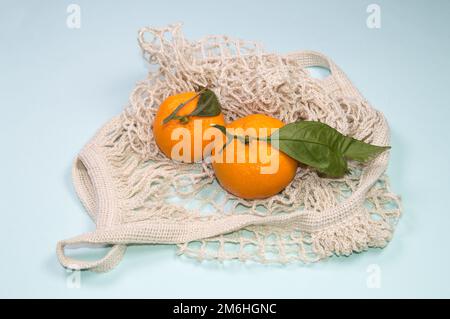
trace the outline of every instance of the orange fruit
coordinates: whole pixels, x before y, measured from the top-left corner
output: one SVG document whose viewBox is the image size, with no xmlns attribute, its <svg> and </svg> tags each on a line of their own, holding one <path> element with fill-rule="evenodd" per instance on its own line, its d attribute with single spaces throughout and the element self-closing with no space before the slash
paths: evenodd
<svg viewBox="0 0 450 319">
<path fill-rule="evenodd" d="M 222 113 L 216 116 L 207 117 L 195 116 L 190 116 L 184 121 L 177 119 L 173 119 L 164 124 L 163 122 L 179 105 L 192 99 L 177 112 L 177 115 L 182 116 L 188 115 L 196 108 L 199 98 L 196 92 L 185 92 L 168 97 L 160 106 L 155 117 L 153 125 L 153 133 L 156 143 L 162 152 L 168 157 L 172 159 L 184 162 L 196 162 L 202 160 L 205 149 L 214 139 L 214 137 L 208 138 L 204 138 L 203 132 L 214 124 L 225 125 L 224 117 Z M 182 140 L 182 136 L 177 135 L 177 129 L 183 129 L 182 131 L 190 136 L 187 147 L 174 149 L 175 146 Z M 197 130 L 195 133 L 194 128 Z"/>
<path fill-rule="evenodd" d="M 228 129 L 241 130 L 239 133 L 245 132 L 243 137 L 248 136 L 247 143 L 242 139 L 233 138 L 227 146 L 223 147 L 223 143 L 214 149 L 212 160 L 212 166 L 218 181 L 224 189 L 236 196 L 246 199 L 263 199 L 274 195 L 280 192 L 292 181 L 295 176 L 298 165 L 296 160 L 281 152 L 262 139 L 284 125 L 283 121 L 261 114 L 254 114 L 236 120 L 226 126 L 228 133 L 233 133 Z M 260 138 L 259 141 L 254 137 Z"/>
</svg>

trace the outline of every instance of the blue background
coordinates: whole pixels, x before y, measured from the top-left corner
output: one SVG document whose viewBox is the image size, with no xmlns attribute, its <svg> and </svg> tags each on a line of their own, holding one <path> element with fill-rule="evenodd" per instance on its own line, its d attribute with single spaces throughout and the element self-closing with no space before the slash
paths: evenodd
<svg viewBox="0 0 450 319">
<path fill-rule="evenodd" d="M 0 128 L 2 134 L 0 188 L 0 297 L 356 297 L 450 297 L 450 263 L 449 246 L 450 208 L 449 136 L 450 1 L 297 1 L 30 1 L 8 1 L 0 0 Z M 55 253 L 55 242 L 95 228 L 75 196 L 70 177 L 70 166 L 75 155 L 102 124 L 122 110 L 135 83 L 146 76 L 146 67 L 137 45 L 137 30 L 144 25 L 161 26 L 183 20 L 185 34 L 193 40 L 208 34 L 224 34 L 262 42 L 267 50 L 283 53 L 301 49 L 319 50 L 332 57 L 345 71 L 370 102 L 385 114 L 392 129 L 392 154 L 389 170 L 393 189 L 403 197 L 404 212 L 392 242 L 383 250 L 375 249 L 347 258 L 336 258 L 314 265 L 263 266 L 236 263 L 220 264 L 213 262 L 201 263 L 176 256 L 174 246 L 142 246 L 129 248 L 123 261 L 114 271 L 104 274 L 81 272 L 79 288 L 68 288 L 66 282 L 70 275 L 58 263 Z M 67 7 L 71 2 L 81 5 L 81 29 L 70 29 L 66 27 Z M 366 7 L 373 2 L 381 6 L 381 29 L 368 29 Z M 380 289 L 367 288 L 368 268 L 372 263 L 380 266 Z"/>
</svg>

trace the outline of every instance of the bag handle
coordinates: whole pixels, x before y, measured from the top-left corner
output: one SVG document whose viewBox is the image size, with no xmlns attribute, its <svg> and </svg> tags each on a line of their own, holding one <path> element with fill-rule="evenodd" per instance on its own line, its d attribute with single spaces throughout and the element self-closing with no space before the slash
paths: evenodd
<svg viewBox="0 0 450 319">
<path fill-rule="evenodd" d="M 73 238 L 75 239 L 65 240 L 58 242 L 56 250 L 58 259 L 62 265 L 66 268 L 74 270 L 91 270 L 97 272 L 105 272 L 110 270 L 114 268 L 122 259 L 125 253 L 126 249 L 126 245 L 113 245 L 105 256 L 99 259 L 94 261 L 90 261 L 82 260 L 66 256 L 65 252 L 65 248 L 69 246 L 74 246 L 74 248 L 87 247 L 92 247 L 92 245 L 86 244 L 85 245 L 84 241 L 77 238 Z"/>
<path fill-rule="evenodd" d="M 329 69 L 332 75 L 337 72 L 336 67 L 337 67 L 331 59 L 321 53 L 314 51 L 296 51 L 298 52 L 293 52 L 286 55 L 286 57 L 296 59 L 304 68 L 317 66 Z"/>
<path fill-rule="evenodd" d="M 297 60 L 305 68 L 317 66 L 321 67 L 326 68 L 330 71 L 330 75 L 324 79 L 318 81 L 334 85 L 338 89 L 345 95 L 351 96 L 355 96 L 363 100 L 365 100 L 361 94 L 353 85 L 346 75 L 330 58 L 323 54 L 319 52 L 313 51 L 298 51 L 285 55 L 285 57 Z"/>
<path fill-rule="evenodd" d="M 105 272 L 115 267 L 121 260 L 126 252 L 127 246 L 125 245 L 113 245 L 105 256 L 95 261 L 86 261 L 73 258 L 66 256 L 65 249 L 68 246 L 74 246 L 74 248 L 88 247 L 93 245 L 84 245 L 83 242 L 77 239 L 70 239 L 58 242 L 56 248 L 57 256 L 61 264 L 66 268 L 77 270 L 90 270 L 98 272 Z M 96 223 L 97 227 L 105 225 L 99 225 L 98 215 L 99 215 L 97 200 L 94 187 L 90 181 L 87 169 L 77 155 L 72 166 L 72 179 L 75 190 L 79 198 L 92 220 Z"/>
</svg>

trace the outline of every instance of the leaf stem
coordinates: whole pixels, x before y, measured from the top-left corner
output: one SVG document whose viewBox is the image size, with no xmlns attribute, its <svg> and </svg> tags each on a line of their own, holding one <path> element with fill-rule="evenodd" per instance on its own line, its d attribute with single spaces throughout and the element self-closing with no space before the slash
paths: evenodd
<svg viewBox="0 0 450 319">
<path fill-rule="evenodd" d="M 228 137 L 231 137 L 232 139 L 236 139 L 245 144 L 249 144 L 253 140 L 270 142 L 270 136 L 264 137 L 256 137 L 248 135 L 240 136 L 242 135 L 234 135 L 227 132 L 225 127 L 221 125 L 215 124 L 211 125 L 211 126 L 219 129 L 222 133 Z"/>
<path fill-rule="evenodd" d="M 198 93 L 184 102 L 178 105 L 172 113 L 167 117 L 163 120 L 162 124 L 165 124 L 169 122 L 170 120 L 175 119 L 180 119 L 180 117 L 177 117 L 177 113 L 187 104 L 192 101 L 196 98 L 200 96 L 202 93 L 206 91 L 207 87 L 207 86 L 203 88 L 198 92 Z M 190 113 L 189 115 L 182 117 L 186 119 L 187 119 L 187 116 L 191 116 Z"/>
</svg>

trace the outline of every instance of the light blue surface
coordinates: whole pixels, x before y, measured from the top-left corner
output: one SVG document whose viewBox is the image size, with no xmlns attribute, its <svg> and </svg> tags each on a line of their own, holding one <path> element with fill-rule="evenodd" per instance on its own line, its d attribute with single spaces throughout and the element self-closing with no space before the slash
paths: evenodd
<svg viewBox="0 0 450 319">
<path fill-rule="evenodd" d="M 438 1 L 143 1 L 8 1 L 0 0 L 0 126 L 2 131 L 0 198 L 0 297 L 354 297 L 450 297 L 450 196 L 449 148 L 450 1 Z M 233 264 L 201 263 L 175 256 L 175 248 L 171 246 L 142 246 L 129 248 L 123 261 L 114 271 L 104 274 L 82 272 L 80 289 L 68 288 L 66 282 L 68 275 L 55 258 L 56 241 L 93 229 L 93 225 L 77 200 L 70 178 L 70 166 L 75 155 L 102 124 L 122 110 L 135 83 L 146 76 L 146 66 L 141 58 L 136 39 L 138 29 L 144 25 L 161 26 L 183 20 L 185 35 L 194 39 L 209 34 L 224 34 L 262 42 L 268 50 L 282 52 L 303 49 L 319 50 L 332 57 L 344 70 L 368 99 L 386 115 L 392 130 L 392 152 L 389 170 L 393 189 L 403 196 L 404 211 L 393 240 L 387 248 L 312 265 L 266 266 Z M 66 7 L 72 2 L 81 5 L 81 29 L 66 28 Z M 373 2 L 381 6 L 381 29 L 368 29 L 366 7 Z M 377 263 L 381 272 L 381 287 L 377 289 L 367 288 L 368 266 Z"/>
</svg>

